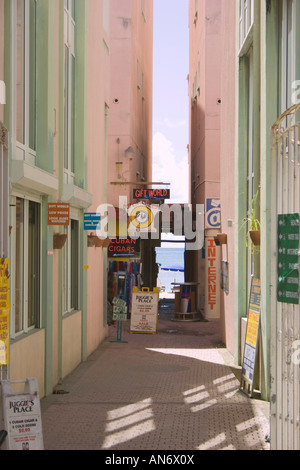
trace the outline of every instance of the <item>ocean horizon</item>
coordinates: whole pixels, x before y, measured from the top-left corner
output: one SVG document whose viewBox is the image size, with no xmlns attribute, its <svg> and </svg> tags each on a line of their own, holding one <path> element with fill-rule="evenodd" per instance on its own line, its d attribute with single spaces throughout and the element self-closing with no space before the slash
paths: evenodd
<svg viewBox="0 0 300 470">
<path fill-rule="evenodd" d="M 184 282 L 184 272 L 172 271 L 165 271 L 160 269 L 169 267 L 176 266 L 184 268 L 184 256 L 185 248 L 171 247 L 168 248 L 160 247 L 156 249 L 156 263 L 159 265 L 158 280 L 157 286 L 164 288 L 165 292 L 172 292 L 173 283 L 180 283 Z"/>
</svg>

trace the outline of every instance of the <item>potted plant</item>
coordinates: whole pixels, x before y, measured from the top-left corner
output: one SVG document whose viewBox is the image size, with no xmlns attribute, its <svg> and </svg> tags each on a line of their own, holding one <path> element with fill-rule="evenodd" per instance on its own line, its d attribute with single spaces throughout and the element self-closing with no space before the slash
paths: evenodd
<svg viewBox="0 0 300 470">
<path fill-rule="evenodd" d="M 227 234 L 225 233 L 221 233 L 217 234 L 214 238 L 215 244 L 218 246 L 225 244 L 227 244 Z"/>
<path fill-rule="evenodd" d="M 103 244 L 103 240 L 99 237 L 93 233 L 92 233 L 88 235 L 88 247 L 101 247 Z"/>
<path fill-rule="evenodd" d="M 244 224 L 248 224 L 248 230 L 246 236 L 246 246 L 248 246 L 248 241 L 250 236 L 251 245 L 258 246 L 260 245 L 260 222 L 258 218 L 256 216 L 256 209 L 257 199 L 259 195 L 259 189 L 255 194 L 252 199 L 250 216 L 243 219 L 243 226 Z"/>
</svg>

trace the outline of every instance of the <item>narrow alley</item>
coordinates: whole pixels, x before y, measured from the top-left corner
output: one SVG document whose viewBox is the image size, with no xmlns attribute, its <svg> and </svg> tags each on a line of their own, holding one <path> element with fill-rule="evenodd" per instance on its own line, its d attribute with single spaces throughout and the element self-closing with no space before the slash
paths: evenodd
<svg viewBox="0 0 300 470">
<path fill-rule="evenodd" d="M 120 342 L 115 341 L 117 336 L 116 325 L 111 325 L 108 338 L 95 352 L 57 387 L 55 393 L 41 400 L 43 432 L 45 450 L 97 450 L 108 451 L 135 451 L 143 450 L 164 451 L 231 450 L 268 450 L 269 420 L 269 403 L 260 400 L 248 398 L 239 388 L 240 380 L 240 369 L 233 365 L 231 356 L 220 342 L 219 321 L 174 322 L 172 301 L 160 300 L 158 327 L 158 334 L 129 334 L 129 320 L 124 325 Z"/>
</svg>

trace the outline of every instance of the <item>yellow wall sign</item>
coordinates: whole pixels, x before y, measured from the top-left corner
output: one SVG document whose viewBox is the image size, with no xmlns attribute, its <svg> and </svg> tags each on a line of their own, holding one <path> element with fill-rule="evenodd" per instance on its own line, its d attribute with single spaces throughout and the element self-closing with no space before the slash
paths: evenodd
<svg viewBox="0 0 300 470">
<path fill-rule="evenodd" d="M 246 342 L 254 347 L 256 347 L 257 343 L 257 339 L 259 324 L 259 313 L 255 312 L 254 312 L 250 310 L 248 314 L 248 322 L 247 327 Z"/>
<path fill-rule="evenodd" d="M 9 259 L 0 259 L 0 366 L 7 365 L 8 363 L 9 341 L 9 315 L 10 311 L 9 296 Z"/>
<path fill-rule="evenodd" d="M 251 289 L 250 293 L 247 325 L 242 370 L 241 388 L 252 397 L 255 374 L 256 357 L 257 353 L 259 337 L 260 317 L 261 284 L 259 279 L 252 279 Z"/>
</svg>

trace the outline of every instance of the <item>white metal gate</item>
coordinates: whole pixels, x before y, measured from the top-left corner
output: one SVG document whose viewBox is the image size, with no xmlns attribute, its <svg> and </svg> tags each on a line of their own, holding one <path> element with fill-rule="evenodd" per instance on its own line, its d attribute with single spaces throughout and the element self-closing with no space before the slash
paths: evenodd
<svg viewBox="0 0 300 470">
<path fill-rule="evenodd" d="M 270 323 L 271 327 L 270 336 L 270 353 L 271 373 L 270 378 L 271 446 L 272 450 L 300 450 L 299 428 L 300 406 L 299 394 L 300 390 L 300 365 L 299 276 L 299 254 L 300 174 L 300 122 L 295 123 L 296 113 L 300 107 L 299 103 L 286 111 L 274 125 L 272 129 L 271 189 L 271 281 L 270 292 L 271 296 Z"/>
</svg>

